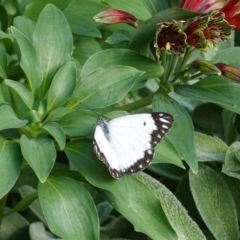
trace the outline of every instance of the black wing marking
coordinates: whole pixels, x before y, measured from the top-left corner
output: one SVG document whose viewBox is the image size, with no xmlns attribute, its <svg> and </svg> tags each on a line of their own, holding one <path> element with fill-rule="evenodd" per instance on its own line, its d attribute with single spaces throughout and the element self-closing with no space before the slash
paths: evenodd
<svg viewBox="0 0 240 240">
<path fill-rule="evenodd" d="M 155 152 L 154 148 L 163 138 L 167 132 L 168 132 L 172 125 L 174 120 L 172 116 L 170 114 L 164 113 L 152 113 L 151 115 L 154 120 L 155 124 L 158 128 L 151 133 L 151 138 L 150 142 L 151 148 L 144 151 L 144 157 L 138 160 L 131 166 L 123 172 L 129 174 L 136 173 L 145 169 L 151 162 L 155 154 Z M 146 126 L 145 123 L 144 126 Z"/>
<path fill-rule="evenodd" d="M 103 152 L 101 152 L 98 145 L 97 144 L 95 138 L 93 141 L 93 148 L 94 152 L 99 159 L 100 160 L 108 167 L 109 171 L 112 176 L 113 177 L 118 179 L 122 177 L 122 172 L 116 169 L 112 168 L 111 167 L 108 162 Z"/>
</svg>

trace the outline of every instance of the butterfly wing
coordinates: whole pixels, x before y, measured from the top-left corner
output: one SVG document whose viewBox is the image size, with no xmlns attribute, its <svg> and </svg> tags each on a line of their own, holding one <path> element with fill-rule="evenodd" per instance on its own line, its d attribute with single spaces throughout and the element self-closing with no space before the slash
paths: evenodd
<svg viewBox="0 0 240 240">
<path fill-rule="evenodd" d="M 109 122 L 109 139 L 104 138 L 104 134 L 100 126 L 97 126 L 94 137 L 94 146 L 95 152 L 99 159 L 103 161 L 107 165 L 112 176 L 119 179 L 123 173 L 133 173 L 141 171 L 149 165 L 154 155 L 154 147 L 159 143 L 171 126 L 173 122 L 173 117 L 166 113 L 153 113 L 151 114 L 139 114 L 120 117 Z M 97 144 L 99 140 L 101 140 L 101 145 Z"/>
</svg>

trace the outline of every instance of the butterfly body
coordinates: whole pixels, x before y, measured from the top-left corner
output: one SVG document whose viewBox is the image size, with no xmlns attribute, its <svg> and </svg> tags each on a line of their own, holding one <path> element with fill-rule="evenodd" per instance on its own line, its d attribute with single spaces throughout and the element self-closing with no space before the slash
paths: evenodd
<svg viewBox="0 0 240 240">
<path fill-rule="evenodd" d="M 154 113 L 150 114 L 138 114 L 125 116 L 117 118 L 108 122 L 100 116 L 98 120 L 98 125 L 96 128 L 93 141 L 94 151 L 97 156 L 109 169 L 111 175 L 115 178 L 120 178 L 125 173 L 136 173 L 146 168 L 152 160 L 154 156 L 154 148 L 161 140 L 166 133 L 170 128 L 173 122 L 173 117 L 166 113 Z"/>
</svg>

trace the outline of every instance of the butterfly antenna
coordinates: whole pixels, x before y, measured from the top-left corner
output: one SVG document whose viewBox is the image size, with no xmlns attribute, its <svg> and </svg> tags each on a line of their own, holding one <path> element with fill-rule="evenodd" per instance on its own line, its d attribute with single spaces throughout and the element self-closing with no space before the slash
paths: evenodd
<svg viewBox="0 0 240 240">
<path fill-rule="evenodd" d="M 80 104 L 90 111 L 94 112 L 97 116 L 99 116 L 99 112 L 97 112 L 91 109 L 81 102 L 78 103 Z"/>
<path fill-rule="evenodd" d="M 107 106 L 108 102 L 110 98 L 110 96 L 112 92 L 112 91 L 111 89 L 108 95 L 108 98 L 107 98 L 105 106 Z M 106 107 L 104 109 L 103 107 L 102 115 L 104 115 L 104 111 Z"/>
</svg>

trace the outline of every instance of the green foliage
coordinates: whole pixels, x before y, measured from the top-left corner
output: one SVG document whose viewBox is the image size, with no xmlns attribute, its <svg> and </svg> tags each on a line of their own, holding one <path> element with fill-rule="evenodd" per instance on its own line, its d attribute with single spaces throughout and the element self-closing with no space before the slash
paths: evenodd
<svg viewBox="0 0 240 240">
<path fill-rule="evenodd" d="M 161 52 L 161 61 L 158 61 L 153 42 L 159 22 L 179 21 L 194 18 L 203 14 L 177 8 L 170 8 L 172 1 L 142 0 L 100 1 L 88 0 L 37 0 L 15 1 L 7 0 L 0 4 L 0 185 L 0 239 L 70 239 L 102 240 L 119 239 L 167 239 L 207 239 L 212 236 L 216 239 L 237 239 L 239 235 L 238 223 L 240 215 L 240 146 L 239 141 L 240 85 L 227 77 L 215 75 L 207 76 L 190 67 L 195 59 L 206 60 L 216 63 L 220 62 L 240 67 L 240 48 L 232 41 L 225 43 L 219 43 L 217 49 L 201 53 L 196 49 L 191 48 L 184 57 Z M 174 124 L 166 136 L 156 148 L 153 163 L 144 173 L 125 175 L 119 180 L 113 179 L 110 175 L 106 166 L 94 156 L 92 140 L 98 112 L 111 119 L 130 113 L 153 112 L 169 112 L 174 118 Z M 92 19 L 95 15 L 107 8 L 121 9 L 135 15 L 141 22 L 136 29 L 123 24 L 115 25 L 100 25 Z"/>
</svg>

